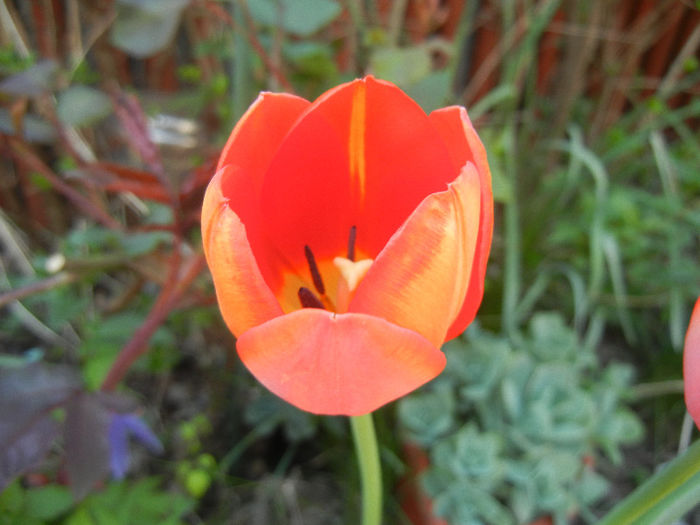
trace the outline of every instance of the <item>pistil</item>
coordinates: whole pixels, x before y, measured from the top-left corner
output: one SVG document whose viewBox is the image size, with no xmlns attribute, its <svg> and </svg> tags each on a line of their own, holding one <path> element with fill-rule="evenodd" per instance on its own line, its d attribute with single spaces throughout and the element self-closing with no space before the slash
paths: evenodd
<svg viewBox="0 0 700 525">
<path fill-rule="evenodd" d="M 332 261 L 339 271 L 340 275 L 336 297 L 336 312 L 341 313 L 347 311 L 352 295 L 362 279 L 370 268 L 373 262 L 373 259 L 365 259 L 358 261 L 353 261 L 347 258 L 337 257 Z"/>
<path fill-rule="evenodd" d="M 357 230 L 354 224 L 350 229 L 347 247 L 347 257 L 334 257 L 333 263 L 339 273 L 339 277 L 334 302 L 326 293 L 326 289 L 318 265 L 311 249 L 308 245 L 304 245 L 304 251 L 312 281 L 318 295 L 306 287 L 299 287 L 297 294 L 303 308 L 319 308 L 342 313 L 347 312 L 350 301 L 355 290 L 373 263 L 373 259 L 365 259 L 355 262 L 356 252 L 355 247 Z"/>
</svg>

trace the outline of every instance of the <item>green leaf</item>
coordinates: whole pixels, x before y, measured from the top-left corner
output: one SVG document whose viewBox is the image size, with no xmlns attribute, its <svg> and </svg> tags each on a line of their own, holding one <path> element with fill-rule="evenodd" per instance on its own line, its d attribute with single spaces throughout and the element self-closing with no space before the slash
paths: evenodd
<svg viewBox="0 0 700 525">
<path fill-rule="evenodd" d="M 467 399 L 471 401 L 482 401 L 491 395 L 504 371 L 503 363 L 507 358 L 510 350 L 509 346 L 505 340 L 484 335 L 474 339 L 465 344 L 458 340 L 445 344 L 444 351 L 447 357 L 447 364 L 445 373 L 457 383 L 466 385 L 459 391 Z"/>
<path fill-rule="evenodd" d="M 57 111 L 59 119 L 66 124 L 74 126 L 87 126 L 97 121 L 110 114 L 112 110 L 112 105 L 109 97 L 100 91 L 91 87 L 82 85 L 73 85 L 58 95 Z"/>
<path fill-rule="evenodd" d="M 164 49 L 173 39 L 179 24 L 181 12 L 189 2 L 188 0 L 119 0 L 117 4 L 117 16 L 110 33 L 110 42 L 127 53 L 137 58 L 146 58 Z"/>
<path fill-rule="evenodd" d="M 594 503 L 604 496 L 608 492 L 610 484 L 606 479 L 599 474 L 588 468 L 584 468 L 581 477 L 574 487 L 574 491 L 577 497 L 584 505 L 588 505 Z"/>
<path fill-rule="evenodd" d="M 596 432 L 596 436 L 613 463 L 618 464 L 622 461 L 622 457 L 618 448 L 620 444 L 630 444 L 638 441 L 643 435 L 643 427 L 638 417 L 631 411 L 624 409 L 620 409 L 615 412 L 602 419 Z"/>
<path fill-rule="evenodd" d="M 466 425 L 455 436 L 454 449 L 450 463 L 457 474 L 480 478 L 493 479 L 502 474 L 501 469 L 500 454 L 503 447 L 503 441 L 497 433 L 480 433 L 474 425 Z"/>
<path fill-rule="evenodd" d="M 512 516 L 505 507 L 488 492 L 478 487 L 466 480 L 459 480 L 433 496 L 434 512 L 439 516 L 447 518 L 450 523 L 454 523 L 474 525 L 485 523 L 496 523 L 500 525 L 510 525 L 514 522 Z"/>
<path fill-rule="evenodd" d="M 541 361 L 562 361 L 570 365 L 582 361 L 582 347 L 578 343 L 576 334 L 566 326 L 559 313 L 535 313 L 529 325 L 532 341 L 528 347 L 534 356 Z"/>
<path fill-rule="evenodd" d="M 428 392 L 419 392 L 403 399 L 399 406 L 399 417 L 402 423 L 411 433 L 411 438 L 421 444 L 426 445 L 433 442 L 437 438 L 450 430 L 454 423 L 454 417 L 455 401 L 452 392 L 443 388 L 436 391 Z"/>
<path fill-rule="evenodd" d="M 65 521 L 65 525 L 97 525 L 93 519 L 88 511 L 85 507 L 80 507 L 68 517 Z"/>
<path fill-rule="evenodd" d="M 5 487 L 0 493 L 0 515 L 11 514 L 16 514 L 20 512 L 24 504 L 25 498 L 25 492 L 22 488 L 19 480 L 16 480 Z"/>
<path fill-rule="evenodd" d="M 405 87 L 406 93 L 417 102 L 418 102 L 426 113 L 444 107 L 450 100 L 451 75 L 449 70 L 442 70 L 429 73 L 411 85 Z"/>
<path fill-rule="evenodd" d="M 329 46 L 315 42 L 303 41 L 298 42 L 287 42 L 283 50 L 285 56 L 295 68 L 298 73 L 305 76 L 322 80 L 329 81 L 337 77 L 338 73 L 337 67 L 333 57 L 331 48 Z"/>
<path fill-rule="evenodd" d="M 45 485 L 47 486 L 27 490 L 25 494 L 26 500 L 25 504 L 27 515 L 36 518 L 44 520 L 52 520 L 57 518 L 69 510 L 74 502 L 73 497 L 70 491 L 67 487 L 55 485 Z"/>
<path fill-rule="evenodd" d="M 297 36 L 308 37 L 315 33 L 335 19 L 342 11 L 340 4 L 334 0 L 256 0 L 247 4 L 251 15 L 255 21 L 269 27 L 281 27 L 286 31 Z"/>
<path fill-rule="evenodd" d="M 120 240 L 120 243 L 123 249 L 127 254 L 135 257 L 146 254 L 154 250 L 158 245 L 167 243 L 172 239 L 172 235 L 166 232 L 145 232 L 143 233 L 134 233 L 124 234 Z"/>
<path fill-rule="evenodd" d="M 89 495 L 77 509 L 66 520 L 66 525 L 121 525 L 127 523 L 137 523 L 141 525 L 150 525 L 177 524 L 182 523 L 179 518 L 192 508 L 194 501 L 188 496 L 172 491 L 161 489 L 158 478 L 151 477 L 132 483 L 110 483 L 104 490 Z"/>
<path fill-rule="evenodd" d="M 423 45 L 405 48 L 387 47 L 375 50 L 370 60 L 371 71 L 379 77 L 394 83 L 404 88 L 426 78 L 431 70 L 431 58 L 429 49 Z"/>
<path fill-rule="evenodd" d="M 600 521 L 598 525 L 664 525 L 672 523 L 700 502 L 700 440 L 698 440 L 682 455 L 676 458 L 644 483 L 620 503 L 607 515 Z"/>
</svg>

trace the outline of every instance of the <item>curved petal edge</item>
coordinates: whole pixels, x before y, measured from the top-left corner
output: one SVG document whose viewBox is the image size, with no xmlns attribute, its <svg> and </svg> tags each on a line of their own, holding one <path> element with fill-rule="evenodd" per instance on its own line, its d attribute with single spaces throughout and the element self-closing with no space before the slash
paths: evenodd
<svg viewBox="0 0 700 525">
<path fill-rule="evenodd" d="M 202 212 L 202 231 L 204 252 L 213 278 L 218 302 L 224 320 L 234 335 L 238 335 L 250 328 L 283 314 L 282 310 L 277 300 L 263 278 L 248 241 L 245 228 L 238 216 L 230 209 L 221 191 L 222 180 L 228 171 L 234 169 L 227 166 L 217 172 L 206 190 Z"/>
<path fill-rule="evenodd" d="M 695 305 L 690 321 L 684 345 L 683 371 L 685 400 L 688 411 L 699 428 L 700 428 L 700 296 Z"/>
<path fill-rule="evenodd" d="M 424 200 L 385 246 L 358 287 L 348 311 L 367 313 L 420 333 L 438 347 L 443 343 L 448 329 L 461 310 L 472 272 L 474 254 L 479 228 L 480 198 L 480 179 L 473 164 L 469 163 L 445 191 L 429 195 Z"/>
<path fill-rule="evenodd" d="M 303 410 L 318 414 L 355 416 L 368 413 L 395 399 L 408 393 L 435 377 L 443 370 L 446 361 L 443 353 L 418 333 L 397 326 L 377 317 L 361 314 L 336 314 L 324 310 L 308 308 L 276 318 L 242 333 L 237 342 L 237 349 L 242 361 L 255 377 L 276 395 Z"/>
<path fill-rule="evenodd" d="M 294 122 L 309 106 L 310 102 L 300 97 L 285 93 L 278 93 L 262 92 L 239 120 L 230 135 L 222 151 L 218 165 L 217 170 L 228 164 L 235 164 L 238 160 L 239 149 L 244 149 L 251 142 L 263 147 L 267 150 L 264 155 L 252 156 L 254 162 L 256 157 L 262 157 L 269 162 L 269 157 L 279 145 Z M 251 156 L 247 155 L 245 161 L 249 160 Z"/>
<path fill-rule="evenodd" d="M 462 333 L 473 320 L 480 305 L 484 292 L 484 284 L 493 231 L 494 211 L 491 177 L 486 151 L 468 116 L 466 109 L 457 105 L 433 111 L 428 117 L 441 135 L 456 166 L 460 168 L 466 163 L 473 162 L 479 175 L 481 195 L 479 223 L 479 231 L 469 285 L 461 310 L 454 320 L 447 333 L 446 340 L 450 340 Z"/>
</svg>

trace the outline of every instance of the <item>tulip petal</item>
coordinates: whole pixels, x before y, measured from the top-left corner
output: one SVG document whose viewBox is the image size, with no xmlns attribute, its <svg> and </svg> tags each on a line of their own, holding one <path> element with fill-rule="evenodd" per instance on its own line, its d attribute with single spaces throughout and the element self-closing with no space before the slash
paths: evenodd
<svg viewBox="0 0 700 525">
<path fill-rule="evenodd" d="M 486 269 L 491 245 L 493 226 L 493 198 L 491 186 L 491 178 L 486 151 L 463 107 L 454 106 L 432 112 L 428 117 L 442 137 L 457 168 L 463 166 L 468 162 L 473 162 L 480 177 L 481 199 L 478 237 L 474 256 L 474 269 L 471 273 L 469 286 L 460 312 L 448 330 L 446 340 L 450 340 L 463 332 L 474 318 L 483 298 Z"/>
<path fill-rule="evenodd" d="M 311 103 L 302 98 L 284 93 L 276 93 L 262 92 L 237 123 L 221 153 L 217 171 L 226 165 L 232 164 L 240 166 L 246 173 L 254 173 L 256 177 L 263 176 L 272 157 L 293 124 Z"/>
<path fill-rule="evenodd" d="M 427 197 L 389 241 L 359 285 L 349 307 L 349 312 L 362 312 L 380 317 L 421 334 L 438 348 L 444 341 L 446 332 L 461 309 L 470 279 L 473 258 L 479 227 L 480 199 L 480 179 L 473 164 L 469 163 L 447 190 Z"/>
<path fill-rule="evenodd" d="M 279 304 L 264 279 L 253 254 L 246 233 L 246 229 L 238 216 L 229 206 L 227 199 L 222 195 L 221 182 L 234 168 L 229 165 L 218 171 L 210 183 L 205 194 L 202 213 L 203 246 L 206 258 L 213 277 L 217 298 L 222 315 L 231 332 L 238 335 L 249 329 L 283 313 Z"/>
<path fill-rule="evenodd" d="M 420 335 L 375 317 L 361 314 L 336 314 L 323 310 L 307 308 L 279 317 L 243 333 L 237 341 L 237 350 L 243 362 L 258 380 L 275 394 L 301 409 L 318 414 L 335 415 L 359 415 L 368 413 L 418 387 L 438 375 L 445 366 L 445 355 Z"/>
<path fill-rule="evenodd" d="M 460 167 L 454 168 L 445 144 L 421 108 L 395 85 L 368 77 L 335 87 L 317 99 L 288 136 L 270 171 L 270 191 L 264 194 L 271 214 L 270 228 L 285 253 L 294 258 L 299 249 L 288 244 L 294 239 L 296 245 L 300 244 L 302 235 L 315 235 L 316 250 L 328 252 L 331 257 L 341 255 L 351 226 L 357 226 L 357 247 L 364 257 L 374 258 L 393 234 L 427 195 L 444 189 L 458 175 Z M 302 215 L 301 204 L 312 207 Z"/>
<path fill-rule="evenodd" d="M 269 240 L 265 232 L 260 204 L 263 185 L 265 175 L 273 158 L 290 129 L 311 103 L 302 98 L 287 94 L 261 93 L 237 124 L 227 142 L 220 158 L 219 168 L 226 166 L 232 168 L 224 172 L 220 182 L 222 197 L 228 200 L 228 205 L 245 225 L 248 240 L 265 280 L 274 291 L 282 287 L 282 274 L 290 272 L 288 264 Z M 203 228 L 206 224 L 206 217 L 203 213 Z"/>
<path fill-rule="evenodd" d="M 683 369 L 684 381 L 685 400 L 688 411 L 699 428 L 700 428 L 700 298 L 697 299 L 691 318 L 685 340 L 684 349 Z"/>
<path fill-rule="evenodd" d="M 298 272 L 305 272 L 308 267 L 305 256 L 305 246 L 309 246 L 317 260 L 331 258 L 343 253 L 352 223 L 351 214 L 352 204 L 348 174 L 347 152 L 332 126 L 316 113 L 312 111 L 305 114 L 288 134 L 274 157 L 266 174 L 262 192 L 261 208 L 267 236 L 284 259 Z"/>
</svg>

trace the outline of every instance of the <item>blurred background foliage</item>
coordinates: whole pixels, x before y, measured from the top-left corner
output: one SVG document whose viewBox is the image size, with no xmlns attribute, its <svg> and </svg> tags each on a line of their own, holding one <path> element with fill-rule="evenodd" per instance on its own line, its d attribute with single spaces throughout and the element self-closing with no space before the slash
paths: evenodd
<svg viewBox="0 0 700 525">
<path fill-rule="evenodd" d="M 692 429 L 683 407 L 680 352 L 692 302 L 700 293 L 700 132 L 700 4 L 691 0 L 379 0 L 1 0 L 0 9 L 0 385 L 2 391 L 0 524 L 175 523 L 313 524 L 352 523 L 357 519 L 357 474 L 344 419 L 317 418 L 286 405 L 254 382 L 235 358 L 234 341 L 221 322 L 202 257 L 198 224 L 201 199 L 220 148 L 235 122 L 260 90 L 290 91 L 311 99 L 338 83 L 369 73 L 398 84 L 428 111 L 449 104 L 465 104 L 489 152 L 497 209 L 494 244 L 479 322 L 446 348 L 449 368 L 438 380 L 378 413 L 387 495 L 387 523 L 545 523 L 590 523 L 690 441 Z M 130 417 L 149 425 L 165 449 L 157 458 L 134 441 L 128 456 L 115 455 L 114 423 L 130 421 L 132 435 L 147 445 L 150 439 Z M 95 463 L 71 444 L 82 427 L 103 437 L 85 445 Z M 114 479 L 107 473 L 120 461 L 129 461 L 125 480 Z M 25 440 L 10 431 L 26 420 Z"/>
</svg>

